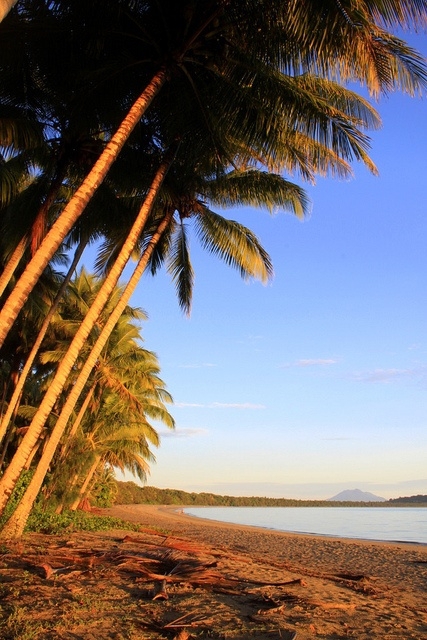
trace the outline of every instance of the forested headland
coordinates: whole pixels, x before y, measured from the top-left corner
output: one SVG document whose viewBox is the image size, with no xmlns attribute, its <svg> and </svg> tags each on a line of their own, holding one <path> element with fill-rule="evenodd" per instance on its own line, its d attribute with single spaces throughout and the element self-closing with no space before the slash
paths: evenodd
<svg viewBox="0 0 427 640">
<path fill-rule="evenodd" d="M 421 495 L 391 499 L 385 502 L 346 502 L 322 500 L 302 500 L 287 498 L 275 498 L 255 496 L 247 497 L 240 497 L 201 492 L 203 493 L 188 492 L 175 489 L 162 489 L 150 486 L 139 486 L 133 482 L 125 482 L 117 481 L 117 492 L 114 502 L 118 504 L 146 504 L 196 506 L 224 506 L 237 507 L 241 506 L 264 507 L 368 507 L 407 506 L 427 506 L 427 495 Z"/>
</svg>

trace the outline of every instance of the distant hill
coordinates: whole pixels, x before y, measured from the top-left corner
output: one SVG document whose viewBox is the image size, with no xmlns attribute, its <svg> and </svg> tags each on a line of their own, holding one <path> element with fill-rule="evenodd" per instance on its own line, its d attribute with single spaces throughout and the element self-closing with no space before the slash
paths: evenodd
<svg viewBox="0 0 427 640">
<path fill-rule="evenodd" d="M 285 498 L 273 498 L 256 496 L 248 497 L 225 496 L 209 493 L 196 493 L 173 489 L 162 489 L 150 486 L 139 486 L 131 481 L 126 482 L 116 481 L 117 489 L 115 504 L 147 504 L 201 506 L 260 506 L 283 507 L 332 507 L 346 506 L 350 507 L 363 506 L 368 501 L 373 505 L 374 500 L 378 501 L 375 506 L 382 506 L 385 501 L 381 498 L 360 492 L 364 496 L 373 496 L 368 498 L 361 498 L 358 503 L 358 498 L 352 498 L 348 500 L 339 501 L 337 496 L 331 501 L 289 499 Z"/>
<path fill-rule="evenodd" d="M 427 495 L 418 494 L 418 495 L 409 496 L 405 497 L 401 497 L 389 500 L 390 503 L 394 503 L 398 505 L 403 504 L 427 505 Z"/>
<path fill-rule="evenodd" d="M 334 496 L 328 499 L 328 501 L 341 502 L 386 502 L 385 498 L 375 495 L 369 492 L 364 492 L 358 489 L 351 490 L 345 490 Z"/>
</svg>

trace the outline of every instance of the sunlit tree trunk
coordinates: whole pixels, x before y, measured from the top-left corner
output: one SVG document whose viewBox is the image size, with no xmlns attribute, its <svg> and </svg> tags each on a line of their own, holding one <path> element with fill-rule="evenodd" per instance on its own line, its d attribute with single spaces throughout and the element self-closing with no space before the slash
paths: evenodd
<svg viewBox="0 0 427 640">
<path fill-rule="evenodd" d="M 0 22 L 2 21 L 13 7 L 16 4 L 17 0 L 0 0 Z"/>
<path fill-rule="evenodd" d="M 57 310 L 62 298 L 64 292 L 69 283 L 79 261 L 86 245 L 86 242 L 81 242 L 77 248 L 71 265 L 66 276 L 63 281 L 50 309 L 43 322 L 38 335 L 25 364 L 16 385 L 7 409 L 0 423 L 0 442 L 2 441 L 12 416 L 19 402 L 25 382 L 29 374 L 42 342 L 45 336 L 51 320 Z"/>
<path fill-rule="evenodd" d="M 87 394 L 80 408 L 77 416 L 75 420 L 71 429 L 67 435 L 67 439 L 62 448 L 59 458 L 60 461 L 64 460 L 67 454 L 70 445 L 71 439 L 76 435 L 77 431 L 80 426 L 86 412 L 89 406 L 90 402 L 93 397 L 96 387 L 96 382 L 94 382 Z"/>
<path fill-rule="evenodd" d="M 101 461 L 101 455 L 98 454 L 96 457 L 94 462 L 91 467 L 81 488 L 80 487 L 79 495 L 71 505 L 69 510 L 75 511 L 78 507 L 81 501 L 85 496 L 86 492 L 93 477 Z"/>
<path fill-rule="evenodd" d="M 6 264 L 3 271 L 0 276 L 0 296 L 2 295 L 5 289 L 10 281 L 24 254 L 26 248 L 27 242 L 27 238 L 23 237 L 18 244 Z"/>
<path fill-rule="evenodd" d="M 35 500 L 41 487 L 49 466 L 61 437 L 65 429 L 69 418 L 93 368 L 114 327 L 122 314 L 140 278 L 146 267 L 154 249 L 171 220 L 173 213 L 172 207 L 162 220 L 139 261 L 118 303 L 108 319 L 68 396 L 67 400 L 61 412 L 29 485 L 18 507 L 7 523 L 0 535 L 1 538 L 16 538 L 21 536 Z"/>
<path fill-rule="evenodd" d="M 167 72 L 165 68 L 161 68 L 144 91 L 134 103 L 128 113 L 94 165 L 90 172 L 44 238 L 39 248 L 33 256 L 0 312 L 0 346 L 1 346 L 28 296 L 45 268 L 64 239 L 80 216 L 105 177 L 133 130 L 152 101 L 164 84 L 167 78 Z"/>
<path fill-rule="evenodd" d="M 54 378 L 40 405 L 22 442 L 0 481 L 0 510 L 3 511 L 32 449 L 37 440 L 56 401 L 62 391 L 70 373 L 92 329 L 109 298 L 110 294 L 116 285 L 125 266 L 133 250 L 151 210 L 152 205 L 174 156 L 171 151 L 158 170 L 138 215 L 125 243 L 122 248 L 116 261 L 98 293 L 93 303 L 58 368 Z M 48 460 L 44 471 L 40 463 L 33 478 L 34 484 L 39 483 L 37 491 L 40 487 L 58 443 L 66 426 L 66 422 L 60 429 L 54 429 L 42 457 Z M 89 373 L 92 369 L 92 364 Z"/>
</svg>

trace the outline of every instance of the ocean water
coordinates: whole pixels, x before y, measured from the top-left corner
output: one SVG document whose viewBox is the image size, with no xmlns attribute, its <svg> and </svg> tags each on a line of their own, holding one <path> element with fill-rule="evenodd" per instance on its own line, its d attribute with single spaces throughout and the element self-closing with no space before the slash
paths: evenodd
<svg viewBox="0 0 427 640">
<path fill-rule="evenodd" d="M 348 538 L 373 540 L 427 543 L 427 508 L 404 507 L 281 507 L 193 507 L 184 509 L 184 513 L 197 517 L 238 524 L 249 525 L 282 531 Z"/>
</svg>

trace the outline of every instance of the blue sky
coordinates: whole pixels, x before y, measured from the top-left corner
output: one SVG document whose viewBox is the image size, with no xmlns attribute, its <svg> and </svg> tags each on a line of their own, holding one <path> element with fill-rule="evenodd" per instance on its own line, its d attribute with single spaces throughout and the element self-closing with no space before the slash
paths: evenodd
<svg viewBox="0 0 427 640">
<path fill-rule="evenodd" d="M 159 487 L 242 495 L 260 495 L 302 498 L 327 498 L 346 488 L 361 488 L 387 498 L 427 492 L 427 224 L 425 191 L 427 162 L 427 100 L 393 94 L 376 105 L 384 122 L 381 130 L 372 133 L 372 156 L 381 174 L 375 178 L 361 165 L 354 165 L 355 177 L 350 181 L 319 179 L 315 187 L 306 187 L 313 204 L 311 216 L 302 222 L 283 212 L 272 217 L 265 211 L 238 208 L 225 214 L 244 223 L 256 233 L 274 261 L 275 277 L 270 285 L 243 282 L 237 273 L 200 249 L 195 238 L 190 245 L 196 278 L 192 316 L 188 320 L 179 310 L 174 290 L 167 274 L 143 278 L 131 302 L 147 311 L 150 320 L 144 324 L 145 347 L 158 353 L 164 379 L 175 403 L 171 410 L 177 425 L 173 433 L 160 429 L 162 440 L 148 483 Z M 427 36 L 410 37 L 411 44 L 427 55 Z"/>
</svg>

